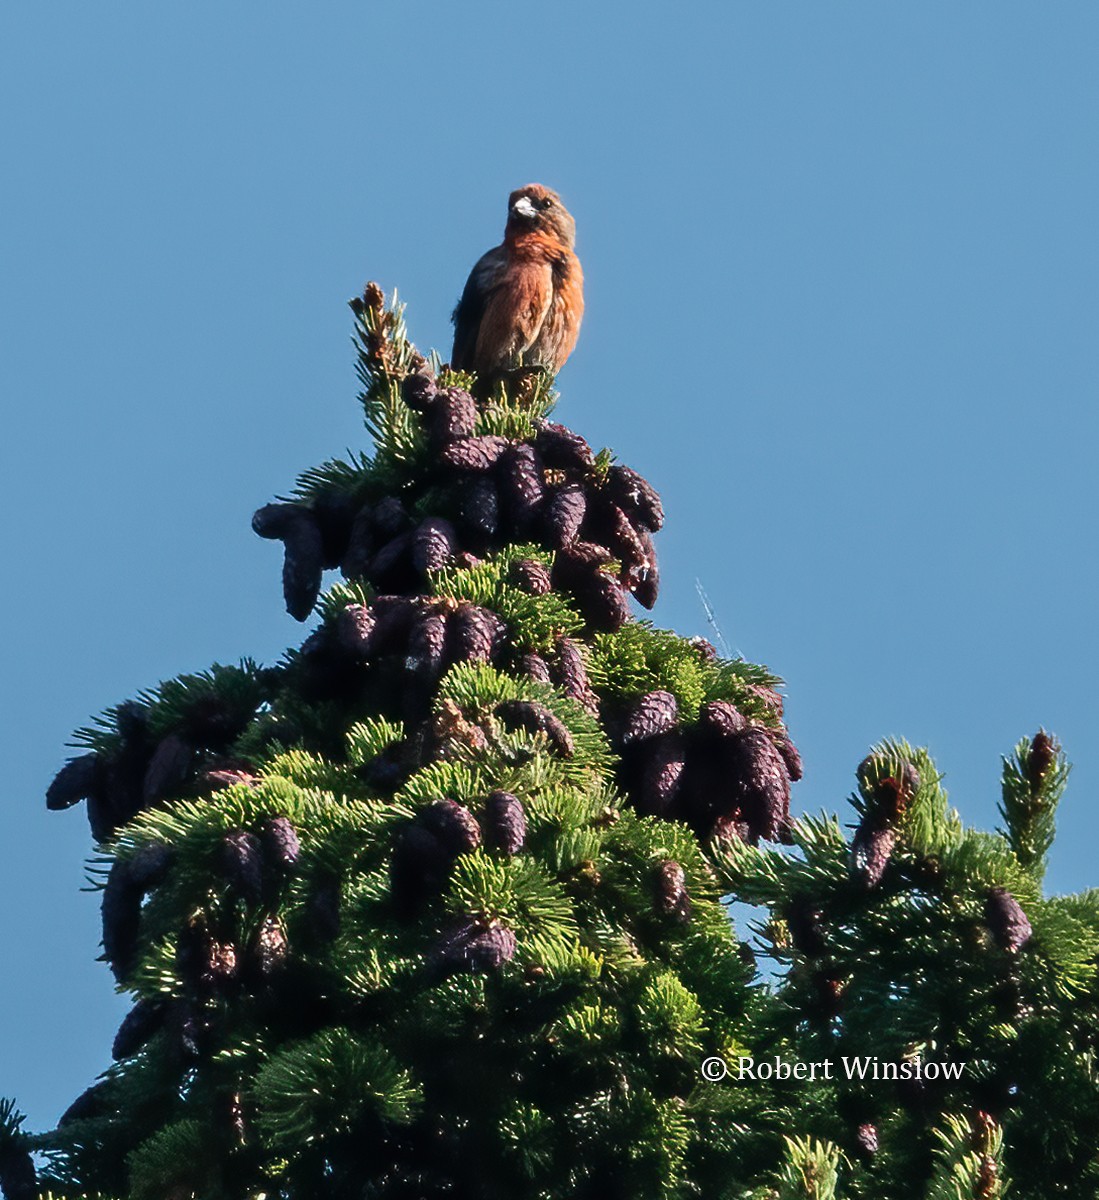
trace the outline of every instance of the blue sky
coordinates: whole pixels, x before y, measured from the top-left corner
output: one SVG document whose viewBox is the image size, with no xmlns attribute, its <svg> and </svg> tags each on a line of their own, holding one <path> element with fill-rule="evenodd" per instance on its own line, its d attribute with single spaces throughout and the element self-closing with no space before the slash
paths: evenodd
<svg viewBox="0 0 1099 1200">
<path fill-rule="evenodd" d="M 249 516 L 306 467 L 362 443 L 345 302 L 368 277 L 401 291 L 417 343 L 449 350 L 449 313 L 476 256 L 500 239 L 508 190 L 535 179 L 558 188 L 576 215 L 589 304 L 579 347 L 560 377 L 561 418 L 647 475 L 666 499 L 658 623 L 686 634 L 707 632 L 695 580 L 702 581 L 729 644 L 787 678 L 789 723 L 807 764 L 796 807 L 840 809 L 867 746 L 887 734 L 929 745 L 966 820 L 994 824 L 1000 754 L 1042 724 L 1060 734 L 1075 765 L 1049 881 L 1056 891 L 1095 885 L 1093 798 L 1099 773 L 1094 502 L 1097 420 L 1099 9 L 1089 4 L 697 3 L 679 12 L 633 4 L 409 3 L 94 5 L 65 1 L 0 12 L 0 381 L 4 418 L 2 754 L 8 773 L 0 810 L 0 1094 L 16 1094 L 38 1128 L 48 1125 L 109 1060 L 109 1041 L 126 1007 L 97 956 L 98 904 L 81 889 L 90 843 L 82 810 L 47 815 L 41 799 L 73 728 L 144 685 L 246 654 L 270 662 L 304 633 L 281 609 L 278 550 L 250 533 Z"/>
</svg>

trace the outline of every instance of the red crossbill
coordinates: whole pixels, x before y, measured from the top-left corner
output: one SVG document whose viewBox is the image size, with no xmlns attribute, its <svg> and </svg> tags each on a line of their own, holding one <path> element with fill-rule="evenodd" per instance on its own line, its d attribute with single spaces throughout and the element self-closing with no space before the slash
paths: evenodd
<svg viewBox="0 0 1099 1200">
<path fill-rule="evenodd" d="M 511 193 L 503 243 L 484 254 L 474 266 L 453 315 L 455 335 L 451 366 L 483 377 L 520 367 L 543 367 L 556 374 L 576 345 L 583 312 L 583 277 L 580 263 L 574 251 L 575 221 L 553 191 L 533 183 Z"/>
</svg>

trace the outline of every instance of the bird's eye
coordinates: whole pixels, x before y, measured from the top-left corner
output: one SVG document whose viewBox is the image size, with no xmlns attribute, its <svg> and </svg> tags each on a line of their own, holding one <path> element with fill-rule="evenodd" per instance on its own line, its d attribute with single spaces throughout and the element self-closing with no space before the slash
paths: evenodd
<svg viewBox="0 0 1099 1200">
<path fill-rule="evenodd" d="M 539 203 L 539 207 L 544 210 L 546 210 L 553 207 L 553 200 L 547 197 L 542 199 Z"/>
</svg>

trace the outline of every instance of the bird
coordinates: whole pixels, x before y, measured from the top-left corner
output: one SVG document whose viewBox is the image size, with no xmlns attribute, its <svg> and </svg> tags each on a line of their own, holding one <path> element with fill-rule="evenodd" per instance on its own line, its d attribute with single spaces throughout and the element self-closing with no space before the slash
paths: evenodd
<svg viewBox="0 0 1099 1200">
<path fill-rule="evenodd" d="M 576 346 L 584 307 L 582 268 L 574 250 L 576 223 L 555 192 L 540 184 L 529 184 L 510 193 L 503 243 L 485 253 L 473 267 L 452 317 L 455 333 L 451 362 L 453 369 L 475 373 L 482 381 L 521 368 L 542 368 L 555 375 Z"/>
</svg>

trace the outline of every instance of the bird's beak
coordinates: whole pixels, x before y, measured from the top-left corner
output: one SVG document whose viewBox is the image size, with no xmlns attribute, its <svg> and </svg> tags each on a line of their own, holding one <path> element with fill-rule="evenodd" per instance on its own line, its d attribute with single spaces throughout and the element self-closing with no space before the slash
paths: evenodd
<svg viewBox="0 0 1099 1200">
<path fill-rule="evenodd" d="M 516 200 L 512 206 L 512 213 L 517 216 L 527 219 L 533 219 L 536 215 L 536 210 L 532 202 L 529 197 L 524 196 Z"/>
</svg>

